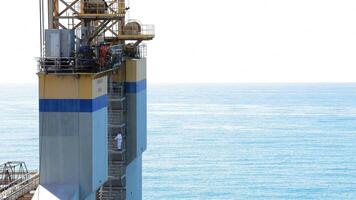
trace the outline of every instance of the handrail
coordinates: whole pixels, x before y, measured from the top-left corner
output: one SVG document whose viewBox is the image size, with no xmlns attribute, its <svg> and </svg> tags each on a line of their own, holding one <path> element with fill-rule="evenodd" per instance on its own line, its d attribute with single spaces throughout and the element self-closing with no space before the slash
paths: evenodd
<svg viewBox="0 0 356 200">
<path fill-rule="evenodd" d="M 28 178 L 17 184 L 12 186 L 4 191 L 0 193 L 0 199 L 5 200 L 15 200 L 24 195 L 37 188 L 39 184 L 39 175 L 38 173 L 34 174 L 29 173 L 28 175 L 27 173 Z"/>
<path fill-rule="evenodd" d="M 94 55 L 94 49 L 90 47 L 81 49 L 79 49 L 78 53 L 73 57 L 50 57 L 48 56 L 37 58 L 38 66 L 38 72 L 88 72 L 99 72 L 119 67 L 124 62 L 126 57 L 135 58 L 145 58 L 147 55 L 147 48 L 146 44 L 135 45 L 131 44 L 132 45 L 121 46 L 115 45 L 109 47 L 109 54 Z M 144 34 L 149 33 L 148 29 L 142 28 L 144 29 L 140 29 L 140 35 Z M 153 28 L 150 33 L 154 35 L 154 28 Z"/>
<path fill-rule="evenodd" d="M 124 1 L 104 1 L 106 2 L 100 1 L 96 1 L 98 2 L 85 2 L 85 3 L 81 5 L 81 14 L 88 14 L 86 13 L 95 14 L 101 14 L 103 13 L 119 15 L 125 14 L 126 10 Z"/>
<path fill-rule="evenodd" d="M 134 22 L 138 23 L 139 25 L 139 30 L 136 30 L 136 27 L 126 27 L 127 30 L 123 29 L 121 28 L 123 27 L 119 27 L 119 33 L 121 33 L 123 35 L 139 35 L 146 36 L 144 35 L 153 36 L 155 35 L 155 26 L 152 24 L 142 24 L 136 20 L 128 20 L 127 24 Z"/>
</svg>

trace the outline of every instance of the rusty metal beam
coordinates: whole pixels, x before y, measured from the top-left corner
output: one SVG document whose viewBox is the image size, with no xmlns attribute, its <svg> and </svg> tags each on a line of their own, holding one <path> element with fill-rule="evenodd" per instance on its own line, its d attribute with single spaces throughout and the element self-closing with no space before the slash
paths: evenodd
<svg viewBox="0 0 356 200">
<path fill-rule="evenodd" d="M 134 46 L 138 46 L 142 41 L 143 40 L 137 40 L 134 44 Z"/>
<path fill-rule="evenodd" d="M 60 16 L 64 14 L 68 9 L 71 9 L 75 14 L 79 14 L 78 11 L 76 11 L 73 7 L 74 4 L 75 6 L 75 2 L 76 3 L 80 0 L 75 0 L 70 4 L 66 3 L 64 0 L 60 0 L 62 4 L 63 3 L 66 7 L 66 8 L 60 12 L 58 16 Z"/>
<path fill-rule="evenodd" d="M 54 4 L 53 0 L 47 0 L 48 10 L 48 28 L 51 29 L 52 29 L 54 24 L 53 23 L 53 18 Z"/>
<path fill-rule="evenodd" d="M 106 21 L 102 22 L 100 26 L 94 31 L 89 38 L 89 42 L 90 42 L 104 29 L 110 21 L 111 20 L 104 20 Z"/>
<path fill-rule="evenodd" d="M 75 25 L 72 29 L 73 30 L 74 30 L 83 24 L 81 23 L 83 22 L 79 22 L 79 23 Z"/>
<path fill-rule="evenodd" d="M 125 17 L 123 15 L 109 14 L 80 14 L 76 16 L 63 16 L 53 17 L 56 19 L 82 19 L 99 20 L 115 20 L 119 18 L 122 19 Z"/>
<path fill-rule="evenodd" d="M 117 14 L 117 13 L 111 6 L 115 3 L 117 2 L 111 2 L 108 6 L 108 7 L 113 13 Z"/>
<path fill-rule="evenodd" d="M 116 32 L 111 29 L 109 29 L 105 30 L 110 32 L 117 37 L 120 36 L 116 33 L 114 33 Z"/>
<path fill-rule="evenodd" d="M 53 5 L 53 10 L 54 8 L 53 15 L 54 16 L 58 16 L 59 10 L 59 5 L 58 0 L 54 0 Z"/>
<path fill-rule="evenodd" d="M 104 32 L 109 31 L 115 35 L 117 38 L 118 36 L 118 34 L 114 32 L 116 31 L 112 30 L 112 28 L 115 24 L 119 22 L 119 20 L 115 20 L 117 21 L 113 21 L 113 23 L 111 25 L 106 27 L 104 31 Z"/>
<path fill-rule="evenodd" d="M 54 22 L 59 26 L 63 28 L 63 29 L 67 29 L 68 28 L 63 25 L 58 21 Z"/>
</svg>

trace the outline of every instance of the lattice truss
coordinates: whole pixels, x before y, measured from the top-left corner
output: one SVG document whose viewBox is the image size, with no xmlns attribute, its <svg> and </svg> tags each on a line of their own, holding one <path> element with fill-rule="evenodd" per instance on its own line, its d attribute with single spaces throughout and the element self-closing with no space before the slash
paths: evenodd
<svg viewBox="0 0 356 200">
<path fill-rule="evenodd" d="M 49 25 L 56 29 L 80 29 L 84 26 L 86 27 L 90 27 L 89 34 L 89 42 L 99 35 L 107 37 L 117 38 L 119 35 L 125 20 L 125 14 L 127 10 L 125 6 L 125 0 L 53 0 L 48 4 L 49 14 L 53 11 L 53 17 L 49 16 Z"/>
</svg>

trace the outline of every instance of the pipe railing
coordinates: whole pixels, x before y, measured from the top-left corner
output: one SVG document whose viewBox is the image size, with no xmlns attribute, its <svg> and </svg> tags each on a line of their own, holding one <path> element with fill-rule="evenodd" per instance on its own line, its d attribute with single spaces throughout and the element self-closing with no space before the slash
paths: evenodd
<svg viewBox="0 0 356 200">
<path fill-rule="evenodd" d="M 29 173 L 26 179 L 24 179 L 20 182 L 19 182 L 12 186 L 8 188 L 4 191 L 0 193 L 0 199 L 5 200 L 15 200 L 24 195 L 37 188 L 39 184 L 39 174 L 37 173 L 33 174 Z"/>
</svg>

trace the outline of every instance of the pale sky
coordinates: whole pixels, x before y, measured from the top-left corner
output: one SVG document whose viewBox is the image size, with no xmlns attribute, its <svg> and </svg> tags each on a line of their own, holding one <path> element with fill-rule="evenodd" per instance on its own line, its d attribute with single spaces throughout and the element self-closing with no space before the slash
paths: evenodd
<svg viewBox="0 0 356 200">
<path fill-rule="evenodd" d="M 356 82 L 356 1 L 352 0 L 205 0 L 130 0 L 131 9 L 130 16 L 147 24 L 156 24 L 156 37 L 154 41 L 148 43 L 148 83 L 238 82 Z M 37 78 L 35 74 L 37 67 L 34 58 L 39 55 L 38 16 L 38 0 L 18 0 L 16 1 L 3 1 L 0 16 L 1 27 L 0 38 L 0 43 L 2 47 L 0 51 L 1 64 L 0 83 L 37 83 Z"/>
</svg>

